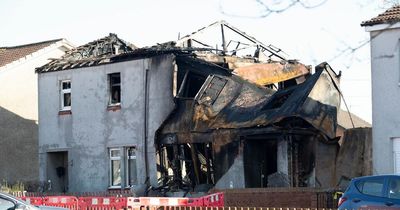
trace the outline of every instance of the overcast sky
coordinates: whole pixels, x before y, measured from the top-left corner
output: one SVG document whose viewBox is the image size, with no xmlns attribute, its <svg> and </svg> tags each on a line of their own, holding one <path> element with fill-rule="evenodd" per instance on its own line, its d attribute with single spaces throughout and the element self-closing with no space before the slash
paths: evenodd
<svg viewBox="0 0 400 210">
<path fill-rule="evenodd" d="M 318 8 L 308 9 L 298 4 L 280 13 L 261 18 L 257 17 L 265 12 L 255 0 L 141 0 L 115 0 L 111 1 L 99 0 L 34 0 L 0 0 L 0 17 L 1 23 L 0 46 L 13 46 L 59 38 L 65 38 L 77 46 L 106 36 L 110 33 L 115 33 L 121 38 L 138 46 L 146 46 L 177 39 L 179 34 L 183 36 L 218 20 L 224 20 L 251 35 L 266 44 L 272 44 L 284 50 L 290 58 L 297 59 L 305 64 L 314 66 L 327 60 L 335 71 L 342 71 L 341 87 L 346 100 L 352 112 L 371 123 L 371 99 L 369 45 L 364 46 L 354 53 L 342 53 L 345 48 L 357 46 L 368 38 L 368 33 L 359 25 L 363 20 L 367 20 L 384 11 L 381 0 L 328 0 Z M 284 8 L 286 4 L 276 4 L 279 0 L 263 0 L 277 10 Z M 311 5 L 318 4 L 324 0 L 304 0 Z"/>
</svg>

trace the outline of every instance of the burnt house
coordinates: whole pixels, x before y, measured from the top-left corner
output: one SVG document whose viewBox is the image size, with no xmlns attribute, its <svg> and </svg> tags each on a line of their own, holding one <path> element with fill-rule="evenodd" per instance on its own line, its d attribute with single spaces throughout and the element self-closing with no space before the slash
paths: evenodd
<svg viewBox="0 0 400 210">
<path fill-rule="evenodd" d="M 280 54 L 281 50 L 265 45 L 225 22 L 217 22 L 209 27 L 221 27 L 223 51 L 215 53 L 195 51 L 193 55 L 176 55 L 177 66 L 175 108 L 171 114 L 158 131 L 155 141 L 159 160 L 158 167 L 163 185 L 169 189 L 189 189 L 193 188 L 206 189 L 214 186 L 219 189 L 234 188 L 283 187 L 334 187 L 335 160 L 339 146 L 336 134 L 337 122 L 337 114 L 340 104 L 339 77 L 326 62 L 317 66 L 313 75 L 310 68 L 296 61 L 287 60 Z M 224 38 L 227 28 L 253 44 L 254 50 L 253 55 L 238 57 L 237 50 L 242 42 L 236 41 L 236 48 L 231 51 L 227 50 Z M 203 46 L 210 46 L 198 40 L 197 33 L 205 33 L 203 29 L 182 39 L 176 44 L 191 48 L 194 42 Z"/>
<path fill-rule="evenodd" d="M 65 56 L 37 69 L 39 76 L 39 99 L 40 105 L 39 146 L 41 166 L 40 176 L 42 180 L 52 179 L 57 181 L 57 190 L 74 191 L 99 191 L 108 189 L 133 188 L 145 184 L 155 190 L 165 192 L 205 191 L 213 187 L 221 189 L 232 188 L 277 187 L 326 187 L 334 185 L 335 159 L 338 152 L 337 114 L 340 104 L 339 78 L 327 63 L 322 63 L 313 69 L 295 60 L 286 59 L 283 51 L 271 45 L 266 45 L 224 21 L 220 21 L 176 41 L 143 48 L 134 48 L 114 35 L 89 43 L 69 52 Z M 219 38 L 208 40 L 201 37 L 210 32 L 215 32 Z M 63 176 L 58 176 L 56 168 L 64 168 Z M 62 97 L 67 94 L 70 99 L 67 105 Z M 114 97 L 113 86 L 117 87 L 118 97 Z"/>
</svg>

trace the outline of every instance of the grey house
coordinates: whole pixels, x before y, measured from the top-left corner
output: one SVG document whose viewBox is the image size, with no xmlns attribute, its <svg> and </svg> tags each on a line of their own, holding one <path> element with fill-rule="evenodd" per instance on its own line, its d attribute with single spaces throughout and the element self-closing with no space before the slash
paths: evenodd
<svg viewBox="0 0 400 210">
<path fill-rule="evenodd" d="M 173 108 L 172 91 L 164 91 L 172 89 L 173 59 L 172 55 L 164 55 L 113 63 L 110 59 L 116 55 L 132 51 L 135 47 L 121 40 L 114 33 L 106 37 L 79 47 L 69 52 L 63 57 L 37 69 L 39 89 L 39 144 L 40 180 L 50 182 L 52 191 L 88 192 L 101 191 L 108 189 L 129 187 L 138 183 L 144 183 L 151 173 L 151 182 L 156 182 L 156 168 L 154 147 L 145 143 L 150 139 L 154 139 L 154 133 Z"/>
</svg>

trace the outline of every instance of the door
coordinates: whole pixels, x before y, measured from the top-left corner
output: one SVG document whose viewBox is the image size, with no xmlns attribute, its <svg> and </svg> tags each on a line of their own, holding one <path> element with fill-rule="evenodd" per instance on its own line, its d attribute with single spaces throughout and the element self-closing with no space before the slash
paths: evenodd
<svg viewBox="0 0 400 210">
<path fill-rule="evenodd" d="M 55 192 L 67 192 L 68 190 L 68 152 L 66 151 L 63 151 L 59 152 L 48 152 L 47 157 L 47 171 L 48 191 Z"/>
</svg>

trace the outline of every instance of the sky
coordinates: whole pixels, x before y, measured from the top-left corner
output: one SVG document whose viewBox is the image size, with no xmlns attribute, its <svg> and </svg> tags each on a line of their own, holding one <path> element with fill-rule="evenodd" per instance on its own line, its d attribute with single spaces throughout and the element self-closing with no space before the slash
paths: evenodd
<svg viewBox="0 0 400 210">
<path fill-rule="evenodd" d="M 383 12 L 389 6 L 383 4 L 381 0 L 303 0 L 309 5 L 323 4 L 314 8 L 306 8 L 299 4 L 293 6 L 279 13 L 273 13 L 261 18 L 265 11 L 256 0 L 117 0 L 110 1 L 99 0 L 0 0 L 0 17 L 1 23 L 0 46 L 13 46 L 60 38 L 65 38 L 76 46 L 104 37 L 111 33 L 115 33 L 124 40 L 141 47 L 178 39 L 183 36 L 219 20 L 224 20 L 266 44 L 273 44 L 286 52 L 291 59 L 296 59 L 305 64 L 315 66 L 322 62 L 327 61 L 336 72 L 342 71 L 341 89 L 350 111 L 367 121 L 372 123 L 371 114 L 371 99 L 369 43 L 353 52 L 345 49 L 356 48 L 368 40 L 369 35 L 360 24 L 363 20 L 367 20 Z M 276 11 L 286 7 L 289 0 L 260 0 Z"/>
</svg>

